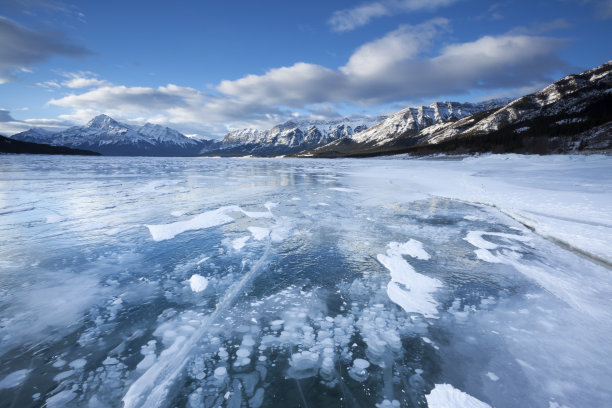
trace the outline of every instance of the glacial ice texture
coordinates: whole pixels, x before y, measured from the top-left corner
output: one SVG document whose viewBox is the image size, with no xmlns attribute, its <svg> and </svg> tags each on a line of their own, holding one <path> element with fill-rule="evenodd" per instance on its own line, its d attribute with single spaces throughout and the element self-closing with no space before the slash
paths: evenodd
<svg viewBox="0 0 612 408">
<path fill-rule="evenodd" d="M 525 157 L 509 155 L 451 160 L 320 160 L 0 156 L 0 407 L 422 407 L 426 406 L 505 407 L 605 407 L 612 401 L 612 273 L 612 185 L 612 159 L 604 157 Z"/>
</svg>

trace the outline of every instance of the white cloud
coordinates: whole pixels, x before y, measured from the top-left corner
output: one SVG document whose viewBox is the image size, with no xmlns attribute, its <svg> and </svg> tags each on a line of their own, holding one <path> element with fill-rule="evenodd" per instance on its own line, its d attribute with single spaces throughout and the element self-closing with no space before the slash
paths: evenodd
<svg viewBox="0 0 612 408">
<path fill-rule="evenodd" d="M 450 20 L 438 18 L 416 26 L 403 25 L 381 38 L 365 44 L 358 48 L 351 56 L 345 66 L 339 69 L 347 75 L 366 76 L 373 76 L 379 74 L 398 62 L 417 57 L 422 51 L 430 46 L 432 41 L 440 32 L 448 29 Z"/>
<path fill-rule="evenodd" d="M 233 81 L 225 80 L 220 83 L 217 89 L 224 94 L 233 96 L 244 102 L 259 103 L 269 105 L 277 104 L 298 107 L 302 106 L 310 101 L 321 102 L 329 98 L 334 89 L 338 88 L 338 84 L 345 81 L 344 76 L 338 71 L 318 65 L 301 62 L 288 67 L 275 68 L 270 70 L 264 75 L 250 75 Z"/>
<path fill-rule="evenodd" d="M 64 75 L 67 79 L 60 84 L 71 89 L 99 86 L 103 86 L 110 85 L 110 83 L 104 80 L 99 79 L 96 74 L 88 71 L 81 71 L 73 73 L 65 73 Z"/>
<path fill-rule="evenodd" d="M 458 0 L 383 0 L 374 2 L 365 3 L 355 7 L 334 12 L 329 22 L 333 30 L 340 32 L 353 30 L 359 27 L 367 24 L 372 20 L 376 18 L 398 14 L 413 12 L 421 10 L 434 10 L 454 3 Z"/>
<path fill-rule="evenodd" d="M 204 94 L 196 89 L 169 84 L 158 88 L 115 86 L 103 86 L 78 95 L 73 94 L 57 99 L 50 100 L 47 104 L 66 107 L 74 107 L 104 110 L 110 109 L 119 111 L 123 110 L 135 113 L 145 114 L 158 109 L 170 109 L 176 107 L 186 106 L 200 100 Z"/>
</svg>

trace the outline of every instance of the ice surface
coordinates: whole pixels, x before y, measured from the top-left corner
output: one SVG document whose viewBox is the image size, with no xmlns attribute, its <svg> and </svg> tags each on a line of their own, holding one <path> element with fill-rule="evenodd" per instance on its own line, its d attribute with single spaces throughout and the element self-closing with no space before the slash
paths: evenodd
<svg viewBox="0 0 612 408">
<path fill-rule="evenodd" d="M 335 406 L 409 407 L 451 403 L 500 407 L 605 407 L 612 398 L 609 358 L 612 353 L 612 278 L 610 274 L 611 184 L 612 159 L 603 157 L 526 157 L 506 155 L 454 160 L 321 160 L 267 159 L 3 157 L 0 190 L 0 406 L 100 407 Z"/>
</svg>

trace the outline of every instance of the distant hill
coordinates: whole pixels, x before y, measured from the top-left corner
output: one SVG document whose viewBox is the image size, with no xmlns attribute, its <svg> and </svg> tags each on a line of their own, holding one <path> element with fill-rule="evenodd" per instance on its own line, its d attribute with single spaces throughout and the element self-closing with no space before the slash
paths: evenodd
<svg viewBox="0 0 612 408">
<path fill-rule="evenodd" d="M 0 135 L 0 154 L 4 153 L 21 154 L 42 154 L 65 155 L 83 155 L 98 156 L 101 154 L 94 152 L 85 150 L 73 149 L 62 146 L 53 146 L 45 144 L 26 142 L 16 140 Z"/>
<path fill-rule="evenodd" d="M 498 153 L 532 153 L 539 154 L 612 151 L 612 61 L 590 70 L 567 76 L 539 91 L 519 98 L 501 106 L 480 111 L 471 115 L 426 127 L 417 131 L 413 129 L 404 130 L 403 124 L 407 124 L 412 119 L 402 111 L 391 116 L 380 124 L 349 138 L 344 138 L 309 152 L 306 156 L 325 157 L 354 157 L 406 153 L 421 155 L 441 153 L 449 154 Z M 389 127 L 386 122 L 393 122 Z"/>
</svg>

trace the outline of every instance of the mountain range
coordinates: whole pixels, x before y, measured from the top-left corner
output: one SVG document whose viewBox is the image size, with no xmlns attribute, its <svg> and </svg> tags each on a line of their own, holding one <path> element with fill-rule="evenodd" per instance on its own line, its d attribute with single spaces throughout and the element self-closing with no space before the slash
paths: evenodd
<svg viewBox="0 0 612 408">
<path fill-rule="evenodd" d="M 131 156 L 195 156 L 212 142 L 205 140 L 198 140 L 190 138 L 173 129 L 159 125 L 148 123 L 142 126 L 133 126 L 121 123 L 106 115 L 100 115 L 95 117 L 83 126 L 75 126 L 59 132 L 51 132 L 35 128 L 13 135 L 12 138 L 20 141 L 36 143 L 43 143 L 55 146 L 64 146 L 76 149 L 87 150 L 107 155 Z"/>
<path fill-rule="evenodd" d="M 405 153 L 420 155 L 440 153 L 461 154 L 488 152 L 547 153 L 563 153 L 581 151 L 612 151 L 612 60 L 598 67 L 579 74 L 568 75 L 539 91 L 514 100 L 498 99 L 477 103 L 436 102 L 428 106 L 410 107 L 389 116 L 366 117 L 356 116 L 325 120 L 290 120 L 266 130 L 248 129 L 232 130 L 221 140 L 201 140 L 190 138 L 171 128 L 148 123 L 142 126 L 134 126 L 121 123 L 105 115 L 99 115 L 83 126 L 75 126 L 59 132 L 51 132 L 36 128 L 11 136 L 17 140 L 92 151 L 107 155 L 185 156 L 269 156 L 289 155 L 313 157 L 342 157 Z"/>
<path fill-rule="evenodd" d="M 349 141 L 358 145 L 368 146 L 372 144 L 383 144 L 393 138 L 396 134 L 410 131 L 417 132 L 430 126 L 456 120 L 495 106 L 502 106 L 509 101 L 500 99 L 476 104 L 452 102 L 438 102 L 426 107 L 407 108 L 391 116 L 363 117 L 350 117 L 328 120 L 291 120 L 267 130 L 244 129 L 232 131 L 225 136 L 221 143 L 212 145 L 202 153 L 209 156 L 269 156 L 298 154 L 321 148 L 326 148 Z"/>
</svg>

